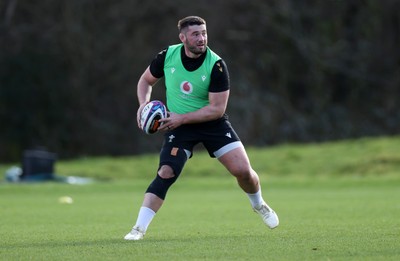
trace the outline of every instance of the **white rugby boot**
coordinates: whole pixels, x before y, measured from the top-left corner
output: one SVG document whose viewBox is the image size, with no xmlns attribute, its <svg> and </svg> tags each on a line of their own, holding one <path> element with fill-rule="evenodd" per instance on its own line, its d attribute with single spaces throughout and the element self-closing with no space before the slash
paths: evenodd
<svg viewBox="0 0 400 261">
<path fill-rule="evenodd" d="M 255 208 L 254 207 L 254 211 L 260 215 L 266 225 L 271 229 L 276 228 L 279 224 L 279 219 L 277 215 L 273 209 L 272 209 L 264 202 L 259 209 Z"/>
<path fill-rule="evenodd" d="M 140 229 L 139 227 L 135 226 L 134 226 L 130 232 L 126 235 L 125 235 L 124 239 L 127 240 L 142 240 L 144 238 L 145 232 L 141 230 Z"/>
</svg>

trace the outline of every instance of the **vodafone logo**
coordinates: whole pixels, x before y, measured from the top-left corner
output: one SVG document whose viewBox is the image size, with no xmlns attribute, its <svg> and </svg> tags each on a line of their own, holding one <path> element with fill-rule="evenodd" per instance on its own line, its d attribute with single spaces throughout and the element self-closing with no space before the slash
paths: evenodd
<svg viewBox="0 0 400 261">
<path fill-rule="evenodd" d="M 182 82 L 180 86 L 181 92 L 185 93 L 183 94 L 188 94 L 192 93 L 193 89 L 193 87 L 191 83 L 187 81 L 183 81 L 185 82 Z"/>
</svg>

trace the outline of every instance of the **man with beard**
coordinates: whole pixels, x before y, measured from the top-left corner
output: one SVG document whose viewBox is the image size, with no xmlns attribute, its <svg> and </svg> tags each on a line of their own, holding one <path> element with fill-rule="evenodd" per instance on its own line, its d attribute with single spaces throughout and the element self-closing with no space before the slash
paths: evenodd
<svg viewBox="0 0 400 261">
<path fill-rule="evenodd" d="M 143 108 L 151 99 L 152 88 L 160 78 L 164 77 L 166 88 L 166 103 L 170 116 L 160 121 L 164 124 L 157 130 L 165 132 L 163 145 L 161 150 L 157 174 L 147 190 L 135 224 L 131 231 L 125 236 L 125 240 L 142 240 L 151 221 L 164 202 L 168 189 L 178 178 L 187 160 L 192 157 L 195 144 L 202 143 L 212 158 L 217 158 L 236 179 L 240 187 L 247 195 L 254 211 L 260 215 L 266 225 L 271 229 L 279 226 L 279 220 L 276 214 L 265 202 L 262 196 L 259 176 L 252 168 L 244 146 L 228 120 L 226 111 L 230 90 L 230 83 L 229 74 L 225 62 L 207 46 L 208 40 L 205 20 L 197 16 L 191 16 L 181 19 L 178 23 L 180 44 L 172 45 L 159 53 L 154 59 L 139 79 L 137 87 L 138 100 L 140 105 L 137 114 L 138 126 L 140 127 L 140 115 Z"/>
</svg>

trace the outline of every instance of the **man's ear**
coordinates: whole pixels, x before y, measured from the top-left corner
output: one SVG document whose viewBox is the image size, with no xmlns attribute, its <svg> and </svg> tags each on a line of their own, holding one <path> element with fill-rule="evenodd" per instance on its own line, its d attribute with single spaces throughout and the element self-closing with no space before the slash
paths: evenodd
<svg viewBox="0 0 400 261">
<path fill-rule="evenodd" d="M 180 38 L 181 42 L 184 42 L 186 37 L 185 36 L 183 33 L 179 33 L 179 40 Z"/>
</svg>

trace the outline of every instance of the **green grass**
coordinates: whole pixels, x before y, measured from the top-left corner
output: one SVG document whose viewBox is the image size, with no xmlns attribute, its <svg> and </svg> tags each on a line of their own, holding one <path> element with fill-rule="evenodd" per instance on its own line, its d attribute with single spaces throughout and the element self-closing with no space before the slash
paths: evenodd
<svg viewBox="0 0 400 261">
<path fill-rule="evenodd" d="M 268 230 L 258 216 L 252 212 L 247 198 L 217 161 L 209 159 L 205 153 L 198 151 L 188 164 L 180 180 L 172 187 L 164 205 L 153 221 L 143 241 L 127 242 L 122 239 L 134 223 L 145 189 L 154 176 L 157 163 L 157 155 L 146 155 L 138 157 L 102 158 L 89 158 L 57 162 L 57 174 L 93 177 L 99 181 L 89 185 L 71 185 L 53 182 L 24 184 L 1 183 L 0 188 L 0 208 L 1 213 L 0 232 L 0 260 L 400 260 L 400 137 L 392 137 L 303 145 L 284 145 L 265 149 L 249 148 L 248 151 L 254 167 L 261 177 L 264 196 L 279 215 L 281 224 L 276 230 Z M 58 198 L 67 195 L 74 199 L 74 204 L 59 204 Z M 1 174 L 11 165 L 0 165 Z"/>
</svg>

